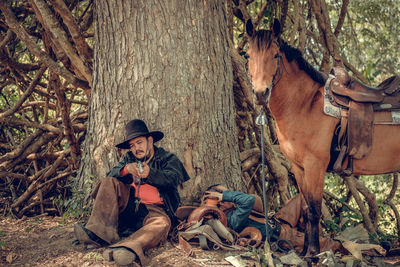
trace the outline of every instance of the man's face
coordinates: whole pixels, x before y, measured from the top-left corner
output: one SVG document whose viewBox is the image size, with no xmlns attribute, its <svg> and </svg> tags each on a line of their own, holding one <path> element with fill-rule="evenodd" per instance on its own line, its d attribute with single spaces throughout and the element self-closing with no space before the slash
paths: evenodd
<svg viewBox="0 0 400 267">
<path fill-rule="evenodd" d="M 218 205 L 219 208 L 223 211 L 231 209 L 234 205 L 232 202 L 228 202 L 220 201 Z"/>
<path fill-rule="evenodd" d="M 152 154 L 153 144 L 153 139 L 151 136 L 147 137 L 143 136 L 141 136 L 130 140 L 129 143 L 130 149 L 134 156 L 138 159 L 142 159 L 151 155 Z"/>
</svg>

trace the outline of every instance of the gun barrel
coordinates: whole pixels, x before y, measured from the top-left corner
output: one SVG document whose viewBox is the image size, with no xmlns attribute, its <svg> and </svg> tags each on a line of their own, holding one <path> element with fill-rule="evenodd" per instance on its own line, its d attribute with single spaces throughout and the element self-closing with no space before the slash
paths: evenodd
<svg viewBox="0 0 400 267">
<path fill-rule="evenodd" d="M 138 167 L 141 174 L 142 173 L 144 172 L 143 166 L 141 161 L 139 161 L 138 163 Z"/>
</svg>

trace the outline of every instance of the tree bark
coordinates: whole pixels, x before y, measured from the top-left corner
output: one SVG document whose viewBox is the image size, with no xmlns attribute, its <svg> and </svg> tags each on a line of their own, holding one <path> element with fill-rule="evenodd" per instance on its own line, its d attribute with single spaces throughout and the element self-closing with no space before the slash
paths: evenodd
<svg viewBox="0 0 400 267">
<path fill-rule="evenodd" d="M 180 196 L 188 202 L 199 198 L 199 193 L 211 184 L 222 183 L 233 189 L 243 190 L 244 184 L 241 179 L 240 166 L 232 87 L 232 66 L 229 47 L 225 5 L 224 1 L 171 1 L 167 0 L 161 1 L 146 0 L 136 1 L 116 1 L 98 0 L 96 4 L 95 53 L 93 87 L 89 109 L 88 129 L 79 179 L 82 187 L 91 176 L 97 179 L 104 177 L 109 169 L 116 164 L 124 151 L 119 151 L 113 146 L 122 141 L 125 131 L 124 126 L 130 120 L 137 118 L 144 119 L 150 130 L 162 130 L 166 136 L 157 144 L 174 153 L 182 160 L 191 178 L 184 186 Z"/>
</svg>

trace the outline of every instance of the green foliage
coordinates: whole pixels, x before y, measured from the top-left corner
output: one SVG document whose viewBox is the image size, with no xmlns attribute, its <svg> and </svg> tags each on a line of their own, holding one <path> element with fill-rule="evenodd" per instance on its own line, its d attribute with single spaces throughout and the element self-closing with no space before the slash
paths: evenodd
<svg viewBox="0 0 400 267">
<path fill-rule="evenodd" d="M 264 249 L 260 248 L 258 248 L 250 247 L 250 251 L 241 254 L 241 257 L 248 258 L 252 258 L 256 260 L 259 264 L 259 265 L 264 267 L 268 266 L 268 264 Z"/>
<path fill-rule="evenodd" d="M 392 210 L 390 206 L 384 203 L 391 189 L 393 180 L 391 173 L 386 175 L 364 176 L 360 176 L 360 181 L 375 195 L 379 210 L 379 217 L 378 226 L 381 232 L 376 236 L 371 236 L 372 240 L 380 240 L 384 241 L 393 239 L 391 238 L 396 235 L 396 221 Z M 334 216 L 333 221 L 325 221 L 324 224 L 327 232 L 332 233 L 337 233 L 338 231 L 342 231 L 347 227 L 356 225 L 362 223 L 363 219 L 360 213 L 355 213 L 345 206 L 342 206 L 340 212 L 340 216 Z M 347 202 L 347 191 L 343 181 L 339 176 L 330 173 L 326 175 L 325 184 L 325 190 L 333 194 L 339 199 L 341 203 Z M 352 198 L 347 204 L 356 210 L 359 210 L 358 206 Z M 392 200 L 399 210 L 400 207 L 400 202 L 398 197 Z M 336 206 L 340 206 L 339 202 Z"/>
<path fill-rule="evenodd" d="M 385 79 L 392 75 L 399 74 L 400 64 L 399 43 L 400 29 L 398 26 L 400 23 L 400 16 L 398 16 L 400 9 L 400 1 L 394 0 L 377 0 L 371 1 L 355 0 L 349 2 L 348 11 L 348 15 L 343 26 L 343 34 L 339 35 L 339 41 L 341 44 L 343 53 L 350 63 L 357 67 L 372 84 L 376 85 Z"/>
<path fill-rule="evenodd" d="M 324 221 L 325 226 L 325 230 L 329 233 L 337 233 L 343 231 L 344 229 L 338 225 L 338 219 L 336 216 L 334 220 L 335 221 L 329 220 Z"/>
<path fill-rule="evenodd" d="M 102 255 L 98 252 L 90 252 L 86 253 L 83 257 L 85 259 L 93 260 L 98 261 L 102 261 L 103 259 Z"/>
<path fill-rule="evenodd" d="M 78 178 L 74 178 L 71 185 L 66 186 L 72 193 L 70 197 L 66 198 L 60 195 L 53 199 L 53 204 L 56 208 L 62 218 L 62 223 L 64 224 L 68 218 L 73 218 L 77 219 L 90 214 L 90 208 L 86 202 L 87 199 L 91 192 L 92 188 L 93 180 L 91 176 L 89 179 L 85 179 L 85 184 L 81 189 L 78 185 L 78 181 L 79 182 Z"/>
</svg>

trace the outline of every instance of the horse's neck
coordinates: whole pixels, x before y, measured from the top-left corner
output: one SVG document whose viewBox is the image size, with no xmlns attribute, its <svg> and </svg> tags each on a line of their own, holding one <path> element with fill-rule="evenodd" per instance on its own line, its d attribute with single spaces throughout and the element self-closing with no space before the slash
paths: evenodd
<svg viewBox="0 0 400 267">
<path fill-rule="evenodd" d="M 321 85 L 313 80 L 308 74 L 298 68 L 297 64 L 293 62 L 289 64 L 286 60 L 284 61 L 285 67 L 282 71 L 282 77 L 278 83 L 273 89 L 270 101 L 270 109 L 272 114 L 276 120 L 292 119 L 294 114 L 307 116 L 319 103 L 322 103 L 322 97 L 317 97 L 321 95 Z M 321 101 L 315 101 L 319 99 Z"/>
</svg>

